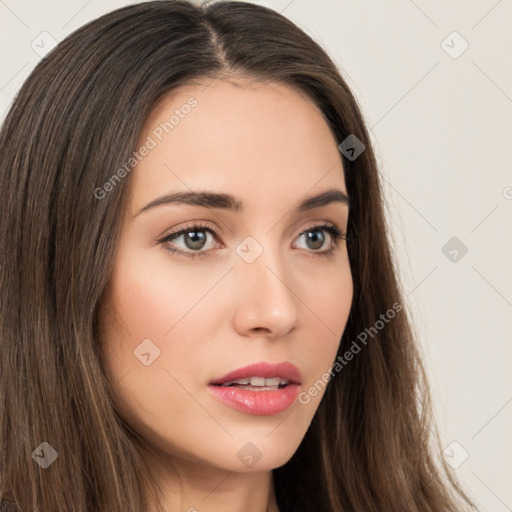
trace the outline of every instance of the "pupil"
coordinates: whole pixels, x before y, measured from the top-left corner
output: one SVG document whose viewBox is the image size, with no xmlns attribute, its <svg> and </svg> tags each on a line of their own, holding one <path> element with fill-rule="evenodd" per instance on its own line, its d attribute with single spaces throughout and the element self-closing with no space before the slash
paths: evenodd
<svg viewBox="0 0 512 512">
<path fill-rule="evenodd" d="M 322 231 L 318 231 L 314 232 L 310 232 L 307 234 L 308 238 L 308 242 L 312 242 L 312 244 L 310 244 L 310 248 L 317 249 L 321 248 L 323 246 L 325 238 Z"/>
<path fill-rule="evenodd" d="M 206 240 L 206 236 L 204 232 L 200 231 L 194 231 L 186 233 L 185 240 L 188 248 L 193 249 L 200 249 L 203 247 Z M 191 244 L 187 243 L 188 240 L 191 240 Z"/>
</svg>

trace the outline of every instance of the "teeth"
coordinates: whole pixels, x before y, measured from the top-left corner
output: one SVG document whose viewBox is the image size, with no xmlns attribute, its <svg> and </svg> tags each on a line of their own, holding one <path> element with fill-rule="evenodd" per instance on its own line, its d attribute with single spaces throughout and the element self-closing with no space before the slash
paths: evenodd
<svg viewBox="0 0 512 512">
<path fill-rule="evenodd" d="M 287 379 L 278 377 L 268 378 L 258 377 L 254 376 L 256 377 L 245 378 L 233 380 L 222 384 L 224 387 L 228 386 L 232 384 L 246 385 L 250 385 L 256 387 L 269 387 L 274 386 L 285 385 L 289 382 Z"/>
<path fill-rule="evenodd" d="M 256 386 L 260 387 L 265 386 L 265 383 L 266 379 L 261 377 L 251 377 L 250 380 L 250 385 L 252 386 Z M 271 384 L 274 385 L 276 384 Z"/>
<path fill-rule="evenodd" d="M 246 385 L 250 383 L 250 378 L 242 378 L 244 379 L 239 379 L 232 381 L 229 383 L 228 384 L 234 383 L 244 385 Z"/>
</svg>

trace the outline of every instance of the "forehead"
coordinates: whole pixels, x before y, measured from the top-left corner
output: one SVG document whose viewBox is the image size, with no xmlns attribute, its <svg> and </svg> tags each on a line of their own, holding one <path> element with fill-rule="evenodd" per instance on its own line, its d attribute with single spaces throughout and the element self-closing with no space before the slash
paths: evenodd
<svg viewBox="0 0 512 512">
<path fill-rule="evenodd" d="M 323 189 L 334 186 L 345 191 L 342 163 L 335 138 L 321 112 L 309 98 L 289 86 L 278 83 L 254 83 L 217 80 L 183 86 L 160 99 L 147 119 L 141 134 L 138 147 L 152 147 L 133 169 L 132 211 L 160 194 L 175 190 L 218 189 L 240 197 L 246 197 L 247 201 L 302 196 L 316 187 Z"/>
</svg>

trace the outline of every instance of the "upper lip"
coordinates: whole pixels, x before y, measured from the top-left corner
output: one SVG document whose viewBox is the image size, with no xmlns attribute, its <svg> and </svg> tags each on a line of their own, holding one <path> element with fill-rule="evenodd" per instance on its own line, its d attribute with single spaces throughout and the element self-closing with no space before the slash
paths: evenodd
<svg viewBox="0 0 512 512">
<path fill-rule="evenodd" d="M 250 377 L 262 377 L 266 378 L 279 377 L 286 379 L 291 383 L 300 384 L 302 379 L 300 370 L 293 364 L 289 362 L 283 362 L 275 364 L 264 362 L 259 362 L 238 369 L 228 373 L 217 379 L 210 382 L 213 385 L 218 385 L 238 379 Z"/>
</svg>

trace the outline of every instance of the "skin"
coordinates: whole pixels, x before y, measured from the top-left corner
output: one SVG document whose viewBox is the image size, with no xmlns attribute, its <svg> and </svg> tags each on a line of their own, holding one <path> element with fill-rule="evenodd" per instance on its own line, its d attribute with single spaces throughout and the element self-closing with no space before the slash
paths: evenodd
<svg viewBox="0 0 512 512">
<path fill-rule="evenodd" d="M 102 338 L 109 368 L 113 377 L 120 415 L 150 444 L 144 457 L 161 490 L 167 511 L 232 512 L 277 512 L 271 470 L 285 464 L 299 447 L 325 391 L 325 387 L 305 405 L 297 400 L 291 408 L 273 416 L 250 415 L 234 409 L 215 399 L 207 390 L 208 383 L 230 371 L 258 361 L 294 363 L 302 372 L 302 392 L 314 384 L 333 364 L 352 302 L 353 284 L 345 240 L 334 243 L 328 232 L 320 231 L 326 240 L 320 249 L 300 234 L 327 221 L 346 231 L 350 207 L 342 203 L 333 203 L 300 213 L 295 210 L 298 201 L 333 187 L 347 193 L 340 154 L 335 139 L 319 109 L 307 98 L 285 84 L 219 80 L 186 85 L 159 100 L 141 132 L 139 148 L 161 122 L 167 121 L 174 111 L 194 96 L 198 103 L 133 170 L 129 201 L 126 209 L 108 297 L 103 310 Z M 198 206 L 168 203 L 137 214 L 147 204 L 166 193 L 193 190 L 230 193 L 244 203 L 243 213 Z M 185 234 L 165 244 L 158 242 L 165 234 L 195 222 L 207 222 L 218 229 L 218 236 L 202 230 L 207 239 L 201 250 Z M 248 236 L 252 236 L 264 250 L 254 262 L 248 263 L 234 250 Z M 161 354 L 147 367 L 133 353 L 145 338 L 159 348 Z M 249 441 L 261 452 L 261 459 L 249 469 L 236 457 L 239 450 Z M 191 258 L 168 252 L 164 246 L 206 253 L 206 258 Z M 333 245 L 335 250 L 330 257 L 321 253 Z"/>
</svg>

